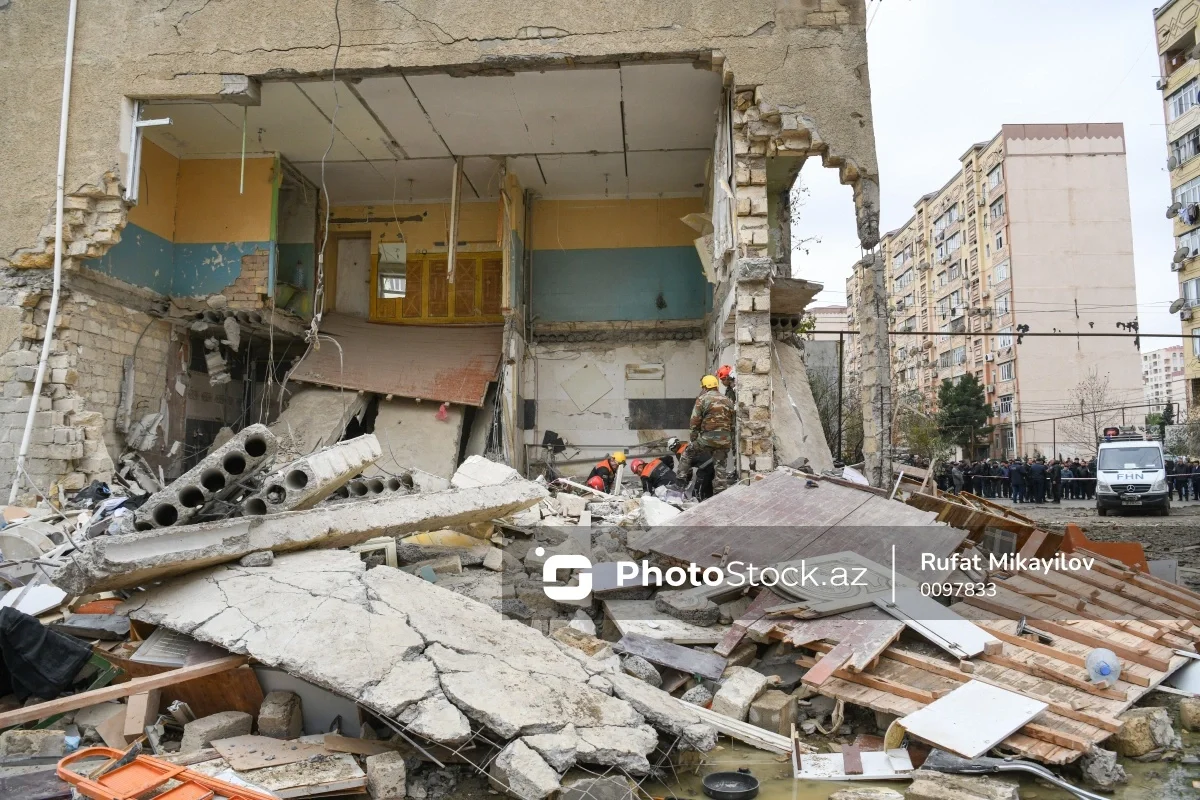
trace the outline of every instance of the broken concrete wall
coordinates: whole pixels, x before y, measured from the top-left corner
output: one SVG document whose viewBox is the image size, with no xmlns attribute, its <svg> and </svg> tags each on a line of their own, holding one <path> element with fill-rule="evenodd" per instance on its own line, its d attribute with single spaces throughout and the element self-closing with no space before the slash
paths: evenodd
<svg viewBox="0 0 1200 800">
<path fill-rule="evenodd" d="M 157 303 L 148 294 L 117 289 L 107 281 L 72 280 L 62 293 L 56 330 L 25 469 L 44 492 L 57 480 L 68 491 L 80 488 L 94 479 L 109 480 L 113 465 L 112 458 L 121 452 L 125 440 L 118 428 L 126 359 L 132 359 L 132 396 L 127 405 L 134 423 L 143 415 L 159 411 L 166 386 L 169 353 L 175 342 L 171 323 L 148 313 Z M 0 401 L 0 486 L 9 487 L 23 431 L 48 316 L 50 293 L 48 276 L 39 272 L 9 273 L 0 294 L 0 380 L 4 394 Z M 155 450 L 164 454 L 171 444 L 160 430 Z M 20 496 L 29 500 L 32 491 L 26 483 Z"/>
<path fill-rule="evenodd" d="M 798 347 L 786 342 L 775 342 L 776 359 L 772 367 L 772 378 L 775 388 L 771 408 L 776 454 L 779 463 L 790 465 L 804 458 L 817 472 L 833 468 L 833 457 L 822 427 L 819 413 L 808 378 L 804 355 Z"/>
<path fill-rule="evenodd" d="M 332 494 L 374 462 L 381 454 L 379 443 L 374 435 L 369 434 L 347 440 L 316 453 L 288 463 L 263 478 L 262 489 L 242 503 L 242 513 L 248 516 L 311 508 Z"/>
<path fill-rule="evenodd" d="M 577 462 L 558 466 L 565 474 L 586 475 L 598 460 L 612 450 L 676 436 L 687 439 L 690 414 L 700 388 L 700 379 L 706 372 L 706 346 L 699 330 L 680 331 L 681 340 L 661 331 L 595 331 L 596 342 L 553 341 L 559 336 L 543 335 L 530 347 L 525 366 L 526 403 L 531 403 L 535 424 L 525 432 L 525 442 L 540 444 L 546 431 L 553 430 L 568 443 L 581 449 Z M 541 459 L 540 450 L 532 457 Z"/>
<path fill-rule="evenodd" d="M 366 475 L 386 478 L 411 472 L 415 482 L 424 491 L 436 491 L 446 489 L 457 465 L 461 437 L 463 433 L 464 409 L 458 405 L 448 405 L 444 419 L 439 417 L 439 404 L 430 402 L 421 403 L 407 398 L 395 398 L 388 400 L 380 398 L 373 431 L 379 442 L 382 454 L 375 464 L 364 471 Z"/>
<path fill-rule="evenodd" d="M 259 550 L 282 552 L 318 547 L 329 548 L 349 546 L 385 533 L 392 536 L 490 520 L 531 506 L 548 496 L 546 490 L 534 482 L 520 480 L 502 485 L 411 495 L 385 493 L 378 499 L 318 506 L 314 509 L 254 517 L 241 517 L 137 533 L 105 536 L 90 540 L 53 576 L 54 583 L 75 594 L 143 585 L 151 581 L 230 561 Z"/>
</svg>

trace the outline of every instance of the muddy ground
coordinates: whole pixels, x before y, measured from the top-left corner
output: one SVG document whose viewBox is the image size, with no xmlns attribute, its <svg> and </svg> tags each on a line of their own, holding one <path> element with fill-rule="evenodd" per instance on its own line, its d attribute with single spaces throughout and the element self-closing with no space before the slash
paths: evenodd
<svg viewBox="0 0 1200 800">
<path fill-rule="evenodd" d="M 1018 511 L 1040 523 L 1059 528 L 1072 521 L 1081 527 L 1089 538 L 1101 541 L 1137 541 L 1142 543 L 1149 559 L 1175 559 L 1179 561 L 1181 583 L 1185 583 L 1195 589 L 1200 589 L 1200 503 L 1190 501 L 1174 504 L 1168 517 L 1129 513 L 1118 516 L 1098 517 L 1094 505 L 1069 503 L 1061 505 L 1022 505 L 1017 507 Z"/>
</svg>

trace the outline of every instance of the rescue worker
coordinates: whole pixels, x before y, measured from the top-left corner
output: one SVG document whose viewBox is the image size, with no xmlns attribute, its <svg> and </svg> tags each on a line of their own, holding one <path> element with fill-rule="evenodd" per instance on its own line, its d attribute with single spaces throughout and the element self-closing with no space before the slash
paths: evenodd
<svg viewBox="0 0 1200 800">
<path fill-rule="evenodd" d="M 736 409 L 737 398 L 736 395 L 736 379 L 733 375 L 732 367 L 728 365 L 722 365 L 717 371 L 716 376 L 725 387 L 725 396 L 733 403 Z"/>
<path fill-rule="evenodd" d="M 724 467 L 732 440 L 732 431 L 734 419 L 734 406 L 730 399 L 719 392 L 719 379 L 713 375 L 705 375 L 701 380 L 702 392 L 696 402 L 690 419 L 691 441 L 694 448 L 693 463 L 697 471 L 696 479 L 699 485 L 698 498 L 704 500 L 713 495 L 713 482 L 718 466 Z"/>
<path fill-rule="evenodd" d="M 649 461 L 644 461 L 640 459 L 634 459 L 631 463 L 631 471 L 640 478 L 643 491 L 652 493 L 659 487 L 671 486 L 677 483 L 677 475 L 663 459 L 657 458 Z"/>
<path fill-rule="evenodd" d="M 612 453 L 596 465 L 590 473 L 586 481 L 586 485 L 595 490 L 611 493 L 613 488 L 613 482 L 617 468 L 626 462 L 626 457 L 623 451 L 617 451 Z"/>
</svg>

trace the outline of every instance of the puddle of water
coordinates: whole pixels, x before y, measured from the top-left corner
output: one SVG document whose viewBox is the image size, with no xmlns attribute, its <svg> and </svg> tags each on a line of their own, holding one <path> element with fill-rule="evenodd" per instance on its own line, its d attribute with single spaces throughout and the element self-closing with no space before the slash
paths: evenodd
<svg viewBox="0 0 1200 800">
<path fill-rule="evenodd" d="M 790 759 L 761 751 L 740 743 L 723 740 L 718 748 L 706 754 L 700 766 L 676 767 L 676 778 L 659 783 L 648 783 L 643 787 L 652 797 L 697 800 L 704 798 L 701 781 L 705 774 L 748 768 L 761 783 L 759 800 L 828 800 L 830 795 L 843 788 L 864 787 L 892 788 L 903 794 L 909 782 L 859 781 L 797 781 L 792 778 Z M 1192 780 L 1200 780 L 1200 766 L 1166 762 L 1142 763 L 1122 761 L 1130 781 L 1110 796 L 1113 800 L 1175 800 L 1199 795 L 1192 785 Z M 1066 791 L 1040 782 L 1031 776 L 1021 776 L 1020 781 L 1020 797 L 1024 800 L 1075 800 L 1075 796 Z"/>
</svg>

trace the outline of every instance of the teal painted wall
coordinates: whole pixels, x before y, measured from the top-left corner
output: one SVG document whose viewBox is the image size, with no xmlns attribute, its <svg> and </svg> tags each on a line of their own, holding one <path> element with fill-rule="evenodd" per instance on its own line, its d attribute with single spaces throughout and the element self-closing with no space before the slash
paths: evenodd
<svg viewBox="0 0 1200 800">
<path fill-rule="evenodd" d="M 676 320 L 703 318 L 711 306 L 711 291 L 694 246 L 610 249 L 534 250 L 532 261 L 533 285 L 532 312 L 537 322 L 561 322 Z M 666 307 L 659 309 L 655 303 L 661 292 Z"/>
<path fill-rule="evenodd" d="M 164 295 L 187 296 L 204 296 L 219 293 L 240 276 L 241 258 L 259 251 L 273 252 L 273 242 L 197 243 L 173 243 L 130 222 L 123 231 L 121 241 L 100 258 L 89 263 L 90 268 L 131 284 L 147 288 Z"/>
<path fill-rule="evenodd" d="M 523 308 L 526 296 L 525 281 L 525 258 L 524 245 L 521 235 L 515 230 L 510 232 L 510 248 L 511 252 L 510 275 L 510 294 L 514 309 Z"/>
<path fill-rule="evenodd" d="M 312 242 L 302 243 L 293 243 L 279 242 L 278 247 L 278 262 L 275 274 L 277 280 L 308 290 L 312 288 L 312 277 L 315 273 L 315 247 Z"/>
<path fill-rule="evenodd" d="M 170 293 L 173 274 L 174 256 L 173 250 L 175 245 L 170 241 L 130 222 L 122 231 L 121 240 L 98 259 L 89 262 L 88 266 L 97 271 L 130 284 L 147 288 L 164 295 Z"/>
</svg>

